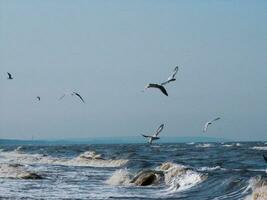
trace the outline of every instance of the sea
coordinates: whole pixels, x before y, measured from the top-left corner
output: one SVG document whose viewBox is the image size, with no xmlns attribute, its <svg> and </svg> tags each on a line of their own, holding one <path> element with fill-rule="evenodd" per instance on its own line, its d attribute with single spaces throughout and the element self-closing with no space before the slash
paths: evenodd
<svg viewBox="0 0 267 200">
<path fill-rule="evenodd" d="M 0 199 L 85 199 L 100 200 L 104 199 L 141 200 L 165 199 L 172 200 L 234 200 L 267 199 L 267 164 L 263 158 L 263 154 L 267 155 L 267 142 L 237 142 L 215 143 L 195 143 L 160 144 L 89 144 L 47 144 L 43 145 L 31 144 L 24 145 L 0 144 Z"/>
</svg>

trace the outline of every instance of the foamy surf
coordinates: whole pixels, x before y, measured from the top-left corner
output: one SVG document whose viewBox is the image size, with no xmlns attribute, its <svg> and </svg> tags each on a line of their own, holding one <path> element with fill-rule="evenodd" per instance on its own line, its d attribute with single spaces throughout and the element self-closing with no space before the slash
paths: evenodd
<svg viewBox="0 0 267 200">
<path fill-rule="evenodd" d="M 207 143 L 203 144 L 199 144 L 195 146 L 198 148 L 205 148 L 214 147 L 214 145 L 212 144 Z"/>
<path fill-rule="evenodd" d="M 253 192 L 249 195 L 245 197 L 245 200 L 266 200 L 267 198 L 267 180 L 266 180 L 261 177 L 254 177 L 249 180 L 249 185 L 247 189 L 247 190 L 251 189 L 252 191 Z"/>
<path fill-rule="evenodd" d="M 42 177 L 36 173 L 37 172 L 29 171 L 25 166 L 18 164 L 2 164 L 4 163 L 0 164 L 0 178 L 5 178 L 22 179 L 42 179 Z"/>
<path fill-rule="evenodd" d="M 255 146 L 250 149 L 259 150 L 267 150 L 267 146 Z"/>
<path fill-rule="evenodd" d="M 117 186 L 129 186 L 140 185 L 138 186 L 156 185 L 161 184 L 161 179 L 168 188 L 165 190 L 169 193 L 187 190 L 191 188 L 205 180 L 207 176 L 202 174 L 182 165 L 176 164 L 170 162 L 166 162 L 160 166 L 155 169 L 151 170 L 143 170 L 136 174 L 132 174 L 126 169 L 122 169 L 115 171 L 112 175 L 106 182 L 106 184 Z"/>
<path fill-rule="evenodd" d="M 43 164 L 62 165 L 73 166 L 104 167 L 119 167 L 125 165 L 128 161 L 129 160 L 121 159 L 106 159 L 102 158 L 102 156 L 93 151 L 88 151 L 83 153 L 76 157 L 71 159 L 67 158 L 59 158 L 45 155 L 41 154 L 28 154 L 24 153 L 17 149 L 16 150 L 9 152 L 2 152 L 1 151 L 2 161 L 11 163 L 32 164 Z"/>
</svg>

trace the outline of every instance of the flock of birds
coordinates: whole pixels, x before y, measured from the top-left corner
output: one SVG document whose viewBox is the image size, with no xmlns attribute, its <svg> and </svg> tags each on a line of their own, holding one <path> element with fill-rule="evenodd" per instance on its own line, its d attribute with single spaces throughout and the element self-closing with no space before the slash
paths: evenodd
<svg viewBox="0 0 267 200">
<path fill-rule="evenodd" d="M 166 81 L 161 83 L 162 84 L 153 83 L 149 83 L 145 88 L 143 91 L 144 92 L 145 90 L 150 88 L 154 88 L 160 90 L 164 95 L 168 96 L 168 93 L 165 87 L 164 86 L 172 82 L 176 81 L 176 76 L 179 70 L 179 68 L 180 67 L 176 66 L 173 71 L 171 75 L 171 76 L 168 77 Z M 159 135 L 162 130 L 163 130 L 164 126 L 164 124 L 161 124 L 153 135 L 146 135 L 142 134 L 143 137 L 148 139 L 148 143 L 151 144 L 152 144 L 154 140 L 156 140 L 160 139 Z M 73 93 L 66 93 L 62 95 L 59 99 L 60 100 L 69 95 L 78 97 L 81 101 L 81 102 L 85 103 L 84 99 L 83 98 L 80 94 L 76 92 L 71 92 Z M 208 127 L 214 123 L 214 122 L 220 120 L 221 118 L 219 117 L 217 117 L 205 123 L 205 124 L 203 128 L 203 132 L 206 133 L 208 129 Z M 8 78 L 6 79 L 11 80 L 13 79 L 13 78 L 12 74 L 8 72 L 7 71 Z M 36 97 L 38 101 L 41 101 L 41 97 L 39 96 Z M 263 155 L 264 160 L 267 162 L 267 156 Z"/>
<path fill-rule="evenodd" d="M 168 77 L 166 81 L 161 83 L 162 84 L 150 83 L 148 84 L 143 91 L 147 90 L 145 89 L 154 88 L 160 90 L 164 95 L 168 96 L 168 93 L 165 87 L 164 86 L 174 81 L 176 81 L 176 75 L 178 72 L 180 67 L 176 66 L 173 71 L 171 75 L 171 76 Z M 159 133 L 163 130 L 164 126 L 162 123 L 153 135 L 146 135 L 142 134 L 143 137 L 148 138 L 148 143 L 151 144 L 152 144 L 154 140 L 157 140 L 161 138 L 157 136 L 159 135 Z M 203 130 L 204 133 L 207 132 L 209 126 L 214 122 L 221 119 L 218 117 L 205 123 Z"/>
<path fill-rule="evenodd" d="M 80 94 L 76 92 L 73 92 L 69 94 L 72 96 L 77 96 L 84 104 L 85 102 L 83 98 Z M 8 79 L 10 80 L 14 79 L 12 75 L 10 74 L 12 73 L 7 72 L 8 76 L 7 80 Z M 64 98 L 67 94 L 63 94 L 59 99 L 60 100 Z M 38 101 L 41 101 L 41 97 L 39 96 L 36 97 Z"/>
<path fill-rule="evenodd" d="M 162 84 L 150 83 L 145 87 L 145 89 L 154 88 L 160 90 L 164 95 L 168 96 L 168 93 L 164 86 L 172 82 L 176 81 L 176 76 L 179 70 L 179 68 L 180 67 L 176 66 L 173 71 L 171 75 L 171 76 L 168 77 L 166 81 L 161 83 Z M 154 140 L 157 140 L 161 138 L 157 136 L 159 135 L 159 133 L 163 130 L 164 126 L 162 123 L 153 135 L 144 135 L 142 134 L 143 137 L 148 138 L 148 143 L 151 144 L 152 144 Z M 74 92 L 70 93 L 65 93 L 57 100 L 61 100 L 65 97 L 71 95 L 69 96 L 74 96 L 78 97 L 81 101 L 81 102 L 85 103 L 85 101 L 83 97 L 78 93 L 77 92 Z M 205 123 L 203 130 L 203 132 L 207 132 L 209 126 L 214 122 L 220 119 L 220 117 L 218 117 Z M 8 78 L 6 78 L 10 80 L 14 79 L 11 73 L 7 72 L 8 76 Z M 39 96 L 36 97 L 38 101 L 41 101 L 41 97 Z M 144 89 L 143 91 L 145 91 Z"/>
</svg>

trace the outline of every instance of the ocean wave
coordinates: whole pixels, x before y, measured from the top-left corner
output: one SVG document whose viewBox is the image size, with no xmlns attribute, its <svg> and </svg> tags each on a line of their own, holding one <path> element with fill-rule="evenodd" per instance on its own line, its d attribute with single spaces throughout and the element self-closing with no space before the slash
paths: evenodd
<svg viewBox="0 0 267 200">
<path fill-rule="evenodd" d="M 32 164 L 46 164 L 59 165 L 78 166 L 99 167 L 119 167 L 125 165 L 128 161 L 129 160 L 121 159 L 106 159 L 102 158 L 102 155 L 95 153 L 97 152 L 91 151 L 87 151 L 74 158 L 70 159 L 64 158 L 60 158 L 49 156 L 42 154 L 29 154 L 21 152 L 16 149 L 16 150 L 9 152 L 2 152 L 0 155 L 4 157 L 0 160 L 10 163 Z"/>
<path fill-rule="evenodd" d="M 201 167 L 196 170 L 200 171 L 213 171 L 221 169 L 223 169 L 219 166 L 216 166 L 212 167 Z"/>
<path fill-rule="evenodd" d="M 267 146 L 255 146 L 250 149 L 259 150 L 267 150 Z"/>
<path fill-rule="evenodd" d="M 185 166 L 169 162 L 166 162 L 152 170 L 142 170 L 136 174 L 132 174 L 126 169 L 122 169 L 115 171 L 112 175 L 106 182 L 107 184 L 115 186 L 128 185 L 126 186 L 135 185 L 139 186 L 156 185 L 163 181 L 166 186 L 168 186 L 167 193 L 172 192 L 183 191 L 188 189 L 200 183 L 208 177 Z"/>
<path fill-rule="evenodd" d="M 42 177 L 35 172 L 34 172 L 27 170 L 25 166 L 18 164 L 2 164 L 4 163 L 0 164 L 0 177 L 2 178 L 6 178 L 23 179 L 42 179 Z"/>
<path fill-rule="evenodd" d="M 206 148 L 215 146 L 212 144 L 207 143 L 203 144 L 199 144 L 195 146 L 198 148 Z"/>
<path fill-rule="evenodd" d="M 185 166 L 169 162 L 166 162 L 161 165 L 160 170 L 161 168 L 164 172 L 165 183 L 170 186 L 168 190 L 170 192 L 174 192 L 187 190 L 191 188 L 205 180 L 208 177 Z"/>
<path fill-rule="evenodd" d="M 250 189 L 252 190 L 252 194 L 249 195 L 245 197 L 245 200 L 266 200 L 267 198 L 267 180 L 262 178 L 263 177 L 254 177 L 249 180 L 249 184 L 246 191 Z"/>
<path fill-rule="evenodd" d="M 242 145 L 239 143 L 233 143 L 231 144 L 224 144 L 221 146 L 226 147 L 238 147 Z"/>
<path fill-rule="evenodd" d="M 129 185 L 131 180 L 131 176 L 132 176 L 130 172 L 126 169 L 118 169 L 120 170 L 116 170 L 112 175 L 105 183 L 109 185 L 117 186 L 122 185 Z"/>
<path fill-rule="evenodd" d="M 190 145 L 194 145 L 196 143 L 194 142 L 191 142 L 186 144 Z"/>
</svg>

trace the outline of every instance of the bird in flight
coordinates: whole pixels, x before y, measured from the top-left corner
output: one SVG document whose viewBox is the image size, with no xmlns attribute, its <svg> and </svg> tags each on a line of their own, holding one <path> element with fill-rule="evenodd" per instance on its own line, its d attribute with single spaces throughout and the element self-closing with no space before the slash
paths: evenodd
<svg viewBox="0 0 267 200">
<path fill-rule="evenodd" d="M 8 76 L 8 79 L 11 80 L 13 79 L 12 75 L 8 72 L 7 71 Z"/>
<path fill-rule="evenodd" d="M 84 104 L 85 102 L 82 96 L 79 94 L 75 92 L 71 92 L 73 93 L 68 93 L 66 94 L 66 93 L 62 95 L 59 99 L 60 100 L 61 100 L 67 95 L 71 95 L 74 96 L 74 95 L 78 97 Z"/>
<path fill-rule="evenodd" d="M 39 102 L 41 100 L 40 96 L 35 97 L 38 99 Z"/>
<path fill-rule="evenodd" d="M 163 130 L 164 126 L 164 124 L 161 124 L 154 134 L 152 136 L 144 135 L 142 134 L 143 137 L 148 138 L 148 143 L 151 144 L 152 144 L 153 140 L 157 140 L 160 139 L 158 136 L 161 131 Z"/>
<path fill-rule="evenodd" d="M 160 84 L 162 85 L 162 86 L 167 84 L 171 82 L 176 80 L 176 78 L 175 77 L 179 69 L 179 68 L 180 67 L 176 66 L 173 71 L 172 75 L 169 77 L 168 77 L 167 81 L 166 81 Z"/>
<path fill-rule="evenodd" d="M 80 98 L 80 99 L 84 104 L 85 102 L 81 95 L 75 92 L 74 92 L 70 95 L 75 95 Z"/>
<path fill-rule="evenodd" d="M 157 84 L 149 83 L 151 84 L 149 84 L 144 88 L 146 89 L 151 88 L 155 88 L 160 90 L 164 95 L 168 96 L 168 94 L 165 88 L 164 87 L 164 86 Z"/>
<path fill-rule="evenodd" d="M 218 117 L 210 121 L 206 122 L 206 123 L 203 129 L 203 132 L 207 132 L 208 127 L 215 121 L 220 120 L 220 117 Z"/>
</svg>

